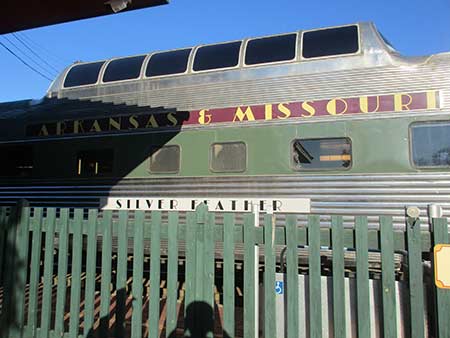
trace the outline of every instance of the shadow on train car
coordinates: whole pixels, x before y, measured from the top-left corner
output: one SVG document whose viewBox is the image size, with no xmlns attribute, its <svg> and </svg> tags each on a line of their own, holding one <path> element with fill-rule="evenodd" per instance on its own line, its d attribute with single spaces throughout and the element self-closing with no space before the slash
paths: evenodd
<svg viewBox="0 0 450 338">
<path fill-rule="evenodd" d="M 27 199 L 31 206 L 99 208 L 100 196 L 108 196 L 111 190 L 117 183 L 125 178 L 141 178 L 150 177 L 154 172 L 158 173 L 158 165 L 173 166 L 171 154 L 181 151 L 174 145 L 166 147 L 180 131 L 184 122 L 189 119 L 189 112 L 180 112 L 172 108 L 141 106 L 72 99 L 45 98 L 39 102 L 26 101 L 0 104 L 0 151 L 7 156 L 7 161 L 0 169 L 0 205 L 14 205 L 18 199 Z M 133 191 L 126 191 L 123 196 L 133 195 Z"/>
</svg>

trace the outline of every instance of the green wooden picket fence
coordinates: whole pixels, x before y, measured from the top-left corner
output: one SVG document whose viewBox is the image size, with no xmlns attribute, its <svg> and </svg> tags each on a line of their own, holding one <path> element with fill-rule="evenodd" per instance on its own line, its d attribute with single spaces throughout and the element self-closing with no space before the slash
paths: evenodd
<svg viewBox="0 0 450 338">
<path fill-rule="evenodd" d="M 199 338 L 216 336 L 229 337 L 299 337 L 299 331 L 312 338 L 323 337 L 323 325 L 330 320 L 323 315 L 324 278 L 331 280 L 332 288 L 328 296 L 332 304 L 330 337 L 348 337 L 350 331 L 354 337 L 370 337 L 374 325 L 380 325 L 380 337 L 399 337 L 398 307 L 408 312 L 400 323 L 404 337 L 450 337 L 450 292 L 434 288 L 432 270 L 424 272 L 422 261 L 437 243 L 448 243 L 447 219 L 435 219 L 432 232 L 422 230 L 418 221 L 405 219 L 405 231 L 393 231 L 391 217 L 379 217 L 379 229 L 371 230 L 365 217 L 355 217 L 353 229 L 344 228 L 342 216 L 332 216 L 331 228 L 320 228 L 320 216 L 309 214 L 307 224 L 299 226 L 296 215 L 286 216 L 285 226 L 275 226 L 274 215 L 265 215 L 261 227 L 256 227 L 253 214 L 235 215 L 228 212 L 216 222 L 216 214 L 208 212 L 204 204 L 182 219 L 177 212 L 119 212 L 103 211 L 100 216 L 97 210 L 63 209 L 18 207 L 11 210 L 0 208 L 0 264 L 1 300 L 0 337 L 172 337 L 183 336 Z M 369 256 L 372 252 L 381 255 L 380 307 L 376 309 L 370 299 L 373 282 L 369 267 Z M 302 273 L 308 277 L 309 285 L 306 291 L 307 314 L 301 313 L 304 306 L 298 299 L 305 290 L 299 289 L 299 248 L 306 252 L 307 262 Z M 279 248 L 285 248 L 284 297 L 283 310 L 286 316 L 280 319 L 280 296 L 275 287 L 280 270 Z M 347 296 L 349 279 L 355 281 L 353 310 L 357 318 L 349 321 Z M 394 256 L 398 252 L 403 253 L 406 269 L 401 278 L 397 275 Z M 331 249 L 331 273 L 324 277 L 323 248 Z M 407 289 L 406 300 L 399 302 L 395 291 L 400 278 Z M 348 273 L 345 255 L 354 252 L 355 273 Z M 259 292 L 255 292 L 256 270 L 261 272 Z M 255 254 L 255 244 L 265 251 L 260 261 Z M 243 302 L 237 301 L 236 289 L 241 287 Z M 280 334 L 278 321 L 283 321 L 284 331 Z M 242 265 L 242 280 L 235 264 Z M 372 319 L 375 311 L 380 318 L 377 322 Z"/>
</svg>

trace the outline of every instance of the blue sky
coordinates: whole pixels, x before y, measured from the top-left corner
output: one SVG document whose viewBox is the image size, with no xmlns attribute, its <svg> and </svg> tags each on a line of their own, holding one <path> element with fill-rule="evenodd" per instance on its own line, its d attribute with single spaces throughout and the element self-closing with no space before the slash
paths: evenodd
<svg viewBox="0 0 450 338">
<path fill-rule="evenodd" d="M 11 34 L 0 35 L 0 41 L 15 50 L 7 38 L 31 56 L 48 71 L 55 73 L 47 64 L 61 71 L 66 66 L 77 60 L 90 61 L 108 58 L 115 56 L 123 56 L 196 45 L 299 30 L 323 27 L 362 21 L 373 21 L 386 38 L 404 55 L 424 55 L 450 51 L 450 0 L 382 0 L 378 1 L 352 0 L 319 0 L 311 1 L 289 0 L 230 0 L 224 1 L 190 0 L 172 0 L 169 5 L 57 25 L 19 32 L 18 36 L 46 61 L 47 65 L 30 52 Z M 19 61 L 0 46 L 0 68 L 1 72 L 0 93 L 0 102 L 43 97 L 50 82 L 29 70 Z M 25 60 L 36 66 L 24 56 Z M 52 78 L 56 77 L 48 74 Z"/>
</svg>

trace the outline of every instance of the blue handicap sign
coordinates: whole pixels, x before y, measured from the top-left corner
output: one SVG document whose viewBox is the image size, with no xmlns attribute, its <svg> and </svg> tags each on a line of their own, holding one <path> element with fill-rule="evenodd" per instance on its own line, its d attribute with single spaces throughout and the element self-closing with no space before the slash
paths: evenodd
<svg viewBox="0 0 450 338">
<path fill-rule="evenodd" d="M 275 284 L 275 293 L 280 295 L 284 293 L 284 282 L 282 281 L 276 281 Z"/>
</svg>

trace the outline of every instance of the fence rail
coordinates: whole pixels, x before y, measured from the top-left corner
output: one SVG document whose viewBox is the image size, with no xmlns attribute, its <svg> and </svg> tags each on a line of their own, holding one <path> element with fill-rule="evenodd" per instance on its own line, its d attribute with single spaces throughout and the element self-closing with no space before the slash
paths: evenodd
<svg viewBox="0 0 450 338">
<path fill-rule="evenodd" d="M 18 207 L 13 209 L 0 208 L 0 337 L 37 337 L 42 338 L 65 337 L 222 337 L 425 337 L 450 337 L 450 290 L 435 289 L 430 261 L 434 244 L 449 242 L 447 219 L 434 219 L 431 231 L 424 231 L 417 220 L 405 218 L 405 231 L 394 231 L 390 216 L 380 216 L 378 229 L 369 229 L 366 217 L 356 216 L 353 228 L 344 228 L 342 216 L 332 216 L 331 228 L 321 228 L 319 215 L 309 215 L 307 224 L 299 225 L 295 215 L 287 215 L 284 227 L 275 226 L 275 215 L 265 215 L 263 224 L 255 227 L 255 217 L 250 214 L 244 215 L 241 223 L 237 224 L 235 214 L 224 214 L 219 224 L 204 204 L 181 221 L 177 212 L 169 212 L 166 219 L 159 210 L 146 213 L 120 211 L 116 218 L 111 211 L 104 211 L 100 217 L 96 210 L 62 209 Z M 380 273 L 375 273 L 368 262 L 379 259 Z M 261 257 L 255 256 L 255 245 L 261 249 Z"/>
</svg>

